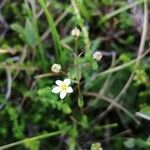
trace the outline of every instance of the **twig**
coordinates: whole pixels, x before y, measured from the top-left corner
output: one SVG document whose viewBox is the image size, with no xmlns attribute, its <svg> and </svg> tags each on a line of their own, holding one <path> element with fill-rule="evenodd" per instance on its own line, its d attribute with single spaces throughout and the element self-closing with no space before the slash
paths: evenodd
<svg viewBox="0 0 150 150">
<path fill-rule="evenodd" d="M 8 100 L 11 94 L 12 80 L 11 73 L 9 69 L 7 68 L 6 67 L 7 79 L 7 88 L 6 97 L 5 95 L 6 100 Z"/>
<path fill-rule="evenodd" d="M 46 73 L 37 75 L 33 78 L 38 79 L 39 79 L 52 76 L 62 76 L 67 74 L 65 72 L 61 72 L 59 73 Z"/>
<path fill-rule="evenodd" d="M 10 71 L 6 66 L 5 71 L 6 69 L 7 79 L 7 91 L 5 95 L 5 99 L 6 99 L 5 103 L 4 103 L 0 105 L 0 109 L 2 109 L 6 103 L 6 101 L 10 98 L 11 94 L 12 81 L 11 72 Z"/>
<path fill-rule="evenodd" d="M 135 116 L 131 113 L 125 108 L 116 102 L 114 102 L 114 100 L 103 95 L 101 95 L 97 93 L 90 92 L 86 92 L 85 94 L 84 92 L 84 95 L 89 96 L 96 97 L 106 101 L 112 104 L 112 102 L 114 107 L 115 105 L 115 107 L 120 109 L 121 110 L 129 116 L 138 124 L 141 123 L 134 117 Z M 92 124 L 96 124 L 96 123 L 99 119 L 100 118 L 96 118 L 92 123 Z"/>
<path fill-rule="evenodd" d="M 109 84 L 110 87 L 110 82 L 112 74 L 113 73 L 110 73 L 107 78 L 103 86 L 99 92 L 100 95 L 104 95 L 105 92 Z M 114 67 L 115 66 L 116 54 L 117 53 L 112 53 L 112 60 L 111 67 Z"/>
<path fill-rule="evenodd" d="M 111 137 L 103 140 L 101 140 L 101 144 L 102 143 L 110 141 L 119 136 L 120 138 L 120 136 L 124 136 L 132 133 L 132 131 L 133 130 L 129 129 L 127 130 L 126 130 Z"/>
<path fill-rule="evenodd" d="M 4 8 L 5 3 L 6 5 L 7 0 L 3 0 L 2 2 L 1 0 L 0 7 L 0 11 L 2 8 L 3 6 Z"/>
</svg>

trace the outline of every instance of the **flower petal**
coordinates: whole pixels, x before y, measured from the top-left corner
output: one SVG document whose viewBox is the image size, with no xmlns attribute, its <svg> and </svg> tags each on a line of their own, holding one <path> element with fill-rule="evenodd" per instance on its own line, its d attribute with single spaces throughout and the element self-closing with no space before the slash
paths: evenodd
<svg viewBox="0 0 150 150">
<path fill-rule="evenodd" d="M 69 85 L 71 84 L 71 80 L 69 79 L 64 79 L 64 84 L 68 86 Z"/>
<path fill-rule="evenodd" d="M 59 86 L 61 86 L 63 83 L 64 82 L 60 80 L 56 80 L 55 83 Z"/>
<path fill-rule="evenodd" d="M 59 93 L 61 90 L 62 89 L 58 86 L 56 86 L 52 89 L 52 93 Z"/>
<path fill-rule="evenodd" d="M 64 99 L 67 93 L 65 92 L 67 91 L 61 91 L 60 94 L 60 98 L 63 99 Z"/>
<path fill-rule="evenodd" d="M 67 89 L 67 93 L 72 93 L 73 91 L 72 87 L 69 86 Z"/>
</svg>

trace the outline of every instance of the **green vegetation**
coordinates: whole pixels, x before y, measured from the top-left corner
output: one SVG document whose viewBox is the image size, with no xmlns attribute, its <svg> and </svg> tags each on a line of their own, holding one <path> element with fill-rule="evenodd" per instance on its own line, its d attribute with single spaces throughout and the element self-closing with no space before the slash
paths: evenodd
<svg viewBox="0 0 150 150">
<path fill-rule="evenodd" d="M 150 150 L 150 144 L 150 65 L 150 42 L 149 33 L 150 29 L 149 16 L 150 12 L 149 8 L 150 4 L 148 0 L 72 0 L 68 1 L 52 0 L 17 0 L 15 1 L 7 0 L 0 1 L 0 107 L 0 150 L 6 149 L 21 150 L 80 150 L 84 149 L 89 150 Z"/>
</svg>

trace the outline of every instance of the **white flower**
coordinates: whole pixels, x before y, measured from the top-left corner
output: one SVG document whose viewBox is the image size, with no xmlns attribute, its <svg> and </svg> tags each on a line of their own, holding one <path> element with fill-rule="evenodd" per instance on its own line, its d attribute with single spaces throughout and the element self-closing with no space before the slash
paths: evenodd
<svg viewBox="0 0 150 150">
<path fill-rule="evenodd" d="M 72 93 L 73 91 L 73 90 L 71 86 L 68 86 L 71 84 L 71 80 L 69 79 L 64 79 L 64 81 L 59 80 L 55 80 L 57 81 L 55 82 L 57 86 L 55 86 L 52 90 L 53 93 L 60 93 L 60 98 L 63 99 L 64 99 L 67 94 L 68 93 Z"/>
<path fill-rule="evenodd" d="M 80 30 L 79 29 L 75 27 L 71 32 L 71 35 L 74 37 L 78 38 L 80 35 Z"/>
<path fill-rule="evenodd" d="M 99 61 L 100 61 L 102 57 L 102 53 L 98 51 L 96 51 L 95 53 L 94 51 L 93 58 L 94 60 Z"/>
<path fill-rule="evenodd" d="M 51 71 L 55 73 L 59 73 L 61 70 L 61 65 L 59 64 L 53 64 L 51 68 Z"/>
</svg>

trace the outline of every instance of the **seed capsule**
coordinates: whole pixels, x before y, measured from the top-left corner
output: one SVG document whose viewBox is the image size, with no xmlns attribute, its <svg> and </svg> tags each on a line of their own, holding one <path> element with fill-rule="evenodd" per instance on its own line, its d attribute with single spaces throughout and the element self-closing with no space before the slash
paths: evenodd
<svg viewBox="0 0 150 150">
<path fill-rule="evenodd" d="M 76 38 L 78 38 L 80 35 L 80 30 L 79 29 L 75 27 L 71 32 L 71 35 Z"/>
<path fill-rule="evenodd" d="M 55 73 L 59 73 L 61 70 L 61 65 L 59 64 L 53 64 L 51 68 L 51 71 Z"/>
<path fill-rule="evenodd" d="M 100 61 L 102 57 L 102 53 L 98 51 L 96 51 L 95 53 L 94 51 L 93 58 L 94 60 L 99 61 Z"/>
</svg>

